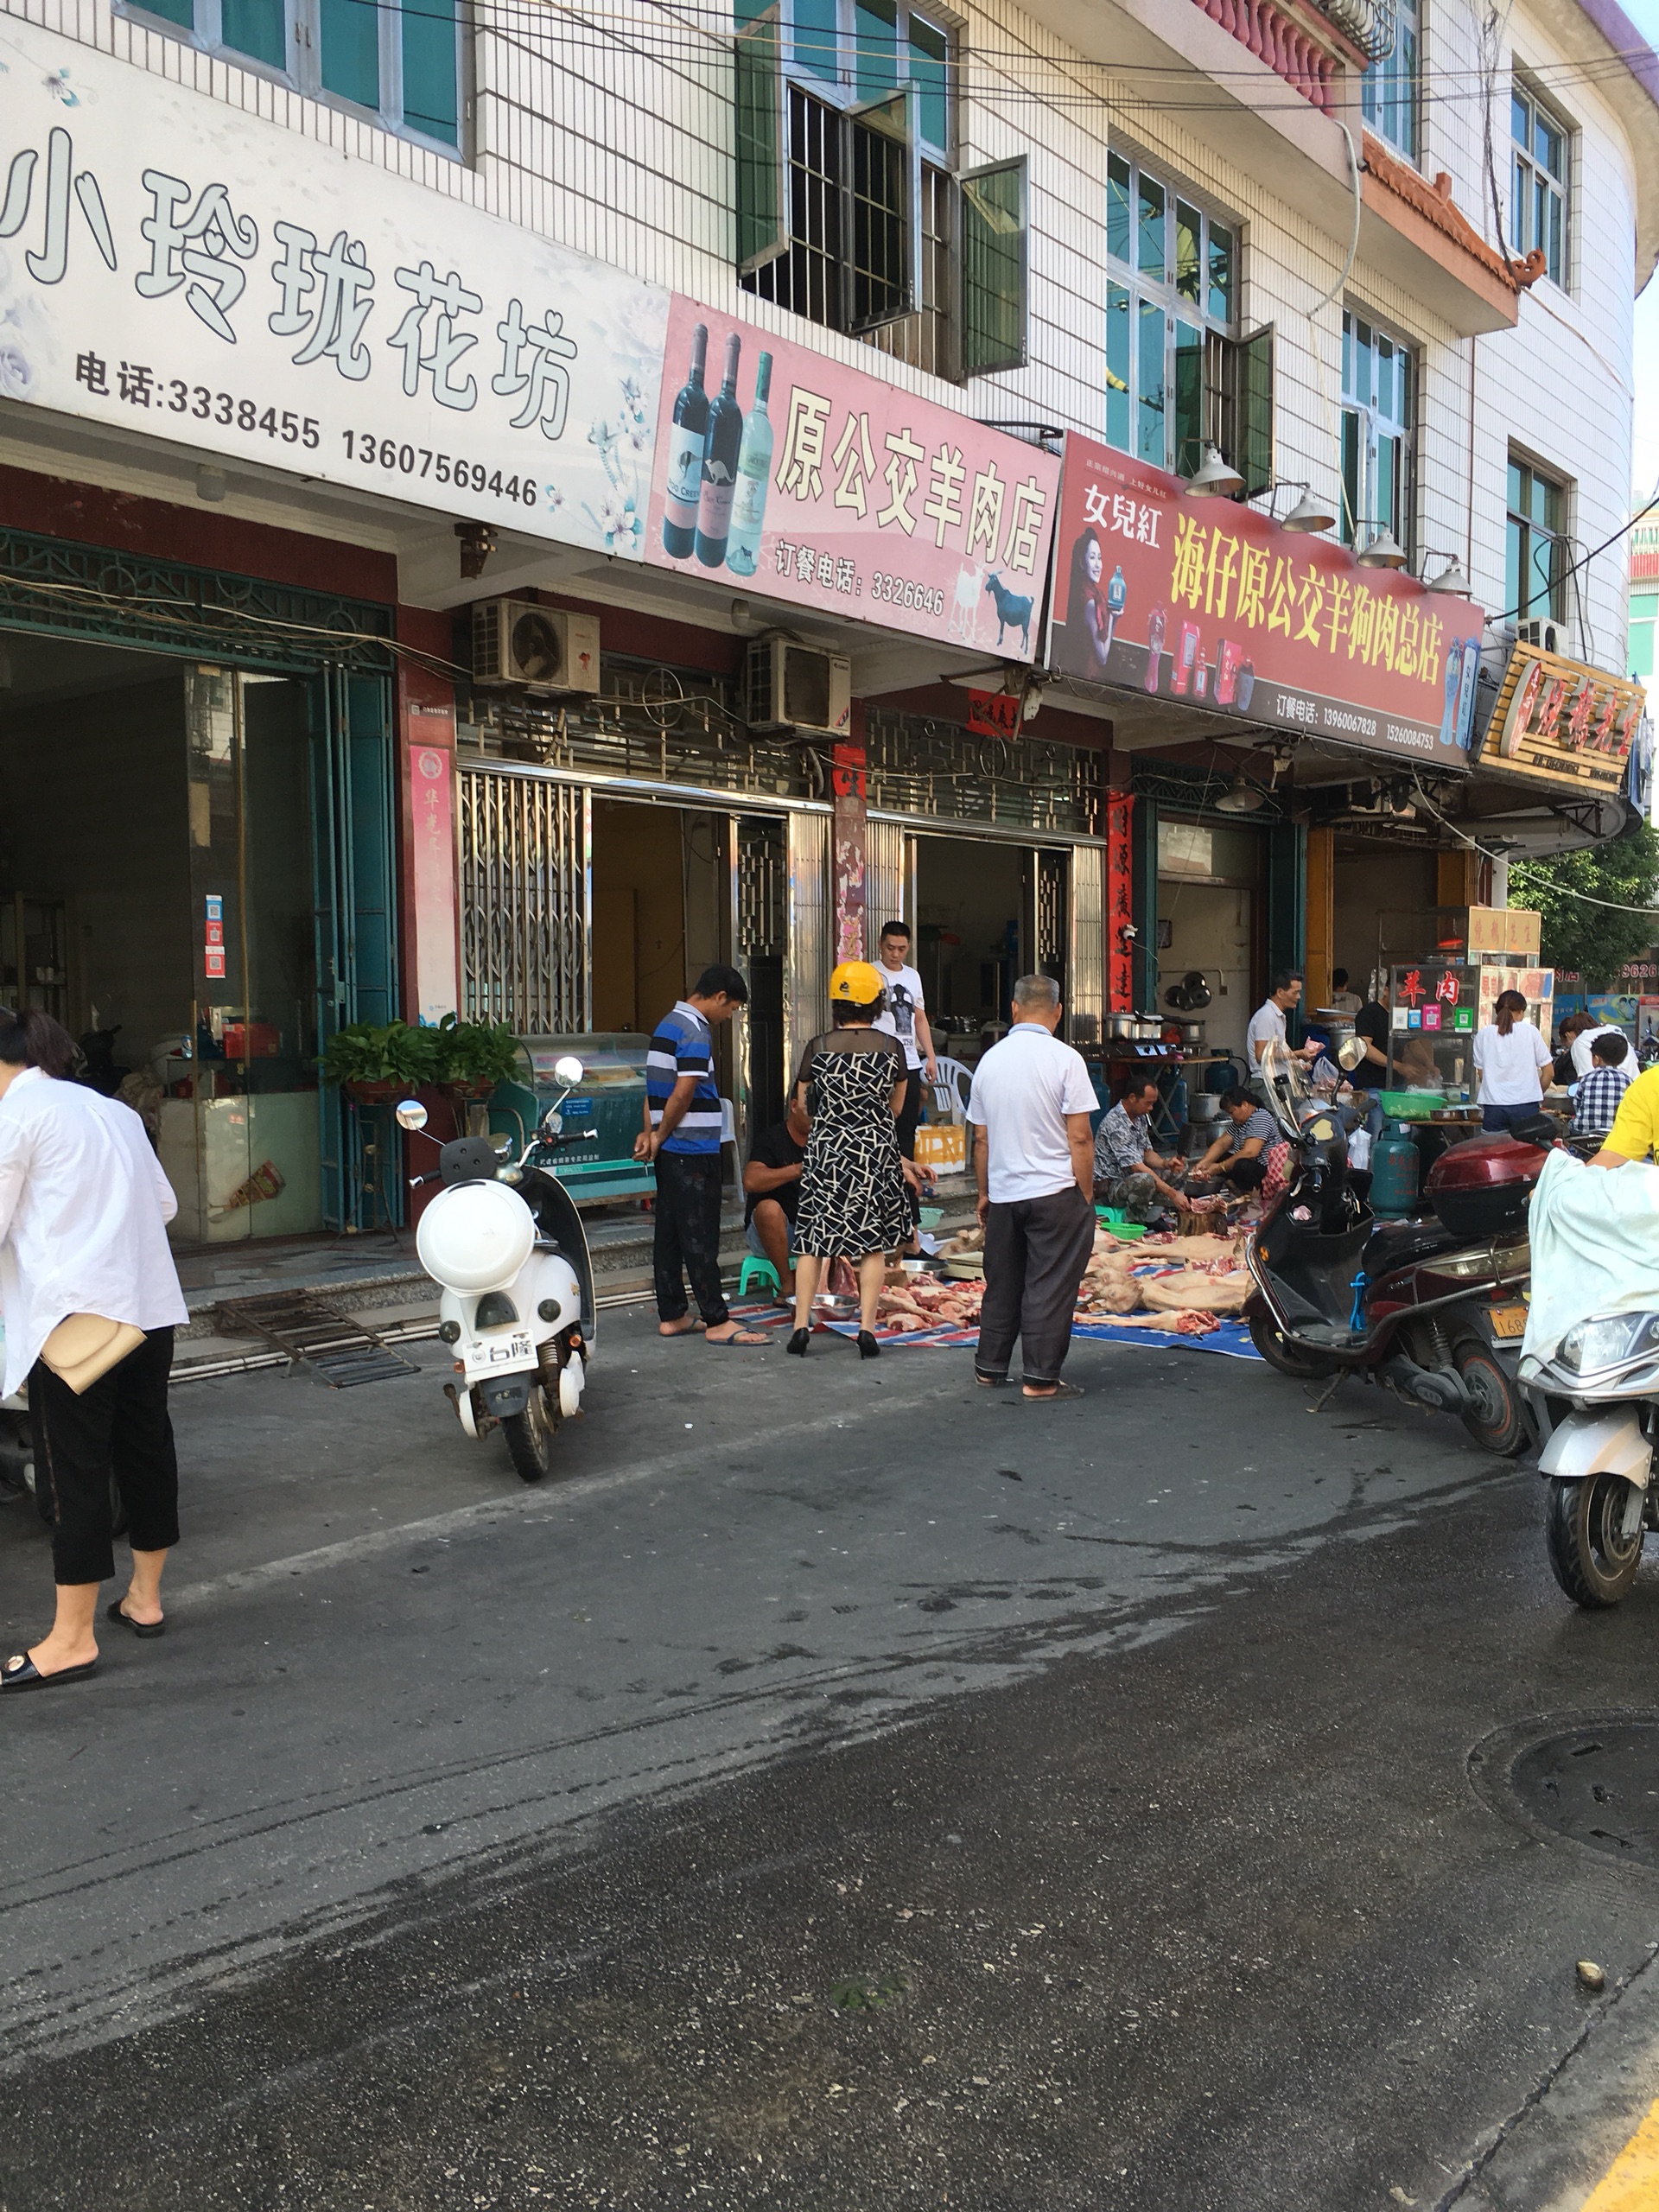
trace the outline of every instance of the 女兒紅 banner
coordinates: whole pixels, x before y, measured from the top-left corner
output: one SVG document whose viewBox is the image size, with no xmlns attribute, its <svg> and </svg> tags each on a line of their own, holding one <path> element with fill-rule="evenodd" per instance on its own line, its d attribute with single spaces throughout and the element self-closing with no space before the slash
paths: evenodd
<svg viewBox="0 0 1659 2212">
<path fill-rule="evenodd" d="M 1027 662 L 1037 653 L 1059 477 L 1056 456 L 787 340 L 676 295 L 671 308 L 655 448 L 645 558 L 661 567 L 752 589 L 757 595 Z"/>
<path fill-rule="evenodd" d="M 1068 674 L 1181 702 L 1225 717 L 1410 759 L 1437 769 L 1468 766 L 1483 615 L 1467 599 L 1430 592 L 1406 572 L 1357 566 L 1351 551 L 1326 539 L 1288 531 L 1243 504 L 1188 496 L 1180 480 L 1074 432 L 1067 432 L 1047 647 L 1048 664 Z"/>
</svg>

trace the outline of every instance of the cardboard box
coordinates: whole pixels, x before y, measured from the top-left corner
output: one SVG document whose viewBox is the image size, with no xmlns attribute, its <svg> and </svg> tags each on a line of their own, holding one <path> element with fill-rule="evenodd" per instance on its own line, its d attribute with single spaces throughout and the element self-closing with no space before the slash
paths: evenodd
<svg viewBox="0 0 1659 2212">
<path fill-rule="evenodd" d="M 918 1128 L 915 1137 L 915 1163 L 941 1172 L 963 1171 L 967 1164 L 967 1128 L 963 1123 L 931 1125 Z"/>
</svg>

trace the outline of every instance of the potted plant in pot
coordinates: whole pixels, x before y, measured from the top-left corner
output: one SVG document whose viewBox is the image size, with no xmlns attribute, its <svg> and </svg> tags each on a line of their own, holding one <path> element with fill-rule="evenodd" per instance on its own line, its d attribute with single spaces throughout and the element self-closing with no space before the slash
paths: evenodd
<svg viewBox="0 0 1659 2212">
<path fill-rule="evenodd" d="M 518 1071 L 518 1043 L 515 1032 L 508 1023 L 467 1023 L 448 1014 L 435 1029 L 423 1033 L 433 1040 L 436 1081 L 447 1096 L 458 1104 L 487 1100 L 500 1083 L 512 1078 Z"/>
<path fill-rule="evenodd" d="M 356 1103 L 365 1106 L 381 1106 L 437 1079 L 437 1062 L 432 1032 L 396 1020 L 384 1026 L 357 1022 L 343 1027 L 327 1040 L 319 1063 L 325 1081 L 338 1084 Z"/>
</svg>

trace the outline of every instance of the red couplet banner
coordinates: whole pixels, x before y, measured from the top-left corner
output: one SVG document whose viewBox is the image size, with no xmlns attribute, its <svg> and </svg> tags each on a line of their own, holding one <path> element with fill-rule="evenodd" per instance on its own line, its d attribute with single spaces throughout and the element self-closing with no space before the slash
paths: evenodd
<svg viewBox="0 0 1659 2212">
<path fill-rule="evenodd" d="M 645 546 L 647 562 L 768 598 L 1028 663 L 1036 657 L 1060 470 L 1055 455 L 758 327 L 677 295 L 671 307 Z"/>
<path fill-rule="evenodd" d="M 1243 504 L 1186 496 L 1181 480 L 1073 432 L 1066 434 L 1047 650 L 1052 668 L 1239 721 L 1403 757 L 1435 770 L 1467 768 L 1483 615 L 1467 599 L 1430 592 L 1404 572 L 1360 567 L 1349 550 L 1325 539 L 1287 531 Z"/>
</svg>

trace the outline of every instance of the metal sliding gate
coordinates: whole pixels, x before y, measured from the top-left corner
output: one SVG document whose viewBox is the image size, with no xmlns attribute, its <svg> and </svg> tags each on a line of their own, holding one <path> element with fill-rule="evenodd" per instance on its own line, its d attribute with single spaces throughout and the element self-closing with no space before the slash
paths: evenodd
<svg viewBox="0 0 1659 2212">
<path fill-rule="evenodd" d="M 519 1035 L 567 1034 L 588 1030 L 592 1020 L 591 793 L 582 785 L 493 768 L 462 767 L 459 778 L 462 1005 L 467 1020 L 509 1023 Z"/>
</svg>

